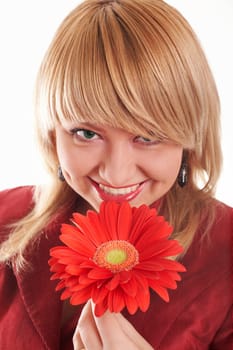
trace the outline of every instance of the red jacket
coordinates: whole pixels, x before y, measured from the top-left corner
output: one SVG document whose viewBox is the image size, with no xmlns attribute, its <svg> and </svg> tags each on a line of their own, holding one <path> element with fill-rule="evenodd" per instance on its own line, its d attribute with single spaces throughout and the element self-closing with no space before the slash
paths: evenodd
<svg viewBox="0 0 233 350">
<path fill-rule="evenodd" d="M 233 209 L 217 202 L 217 213 L 215 223 L 207 239 L 200 240 L 202 231 L 201 226 L 193 242 L 182 262 L 188 270 L 182 274 L 182 281 L 178 283 L 178 288 L 170 292 L 170 303 L 165 303 L 154 293 L 152 293 L 150 308 L 146 313 L 138 312 L 133 316 L 123 313 L 135 327 L 156 350 L 233 350 L 233 322 L 232 305 L 233 293 L 232 278 L 233 256 L 232 252 L 233 234 Z M 64 328 L 60 330 L 60 322 L 62 306 L 58 293 L 54 291 L 57 281 L 51 282 L 48 264 L 49 248 L 60 243 L 58 239 L 60 227 L 60 222 L 53 222 L 41 233 L 41 238 L 28 255 L 32 264 L 31 269 L 17 274 L 12 267 L 1 265 L 0 270 L 0 350 L 39 350 L 43 349 L 58 350 L 72 350 L 72 336 L 79 314 Z M 7 232 L 4 225 L 24 215 L 32 205 L 32 187 L 21 187 L 0 193 L 0 241 L 4 239 Z M 71 213 L 68 213 L 66 219 L 67 221 Z"/>
</svg>

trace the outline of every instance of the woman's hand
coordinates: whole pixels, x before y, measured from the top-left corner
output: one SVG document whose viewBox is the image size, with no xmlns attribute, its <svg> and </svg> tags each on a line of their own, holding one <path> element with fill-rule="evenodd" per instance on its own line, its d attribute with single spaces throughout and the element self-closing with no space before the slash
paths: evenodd
<svg viewBox="0 0 233 350">
<path fill-rule="evenodd" d="M 88 301 L 83 310 L 76 328 L 73 339 L 74 350 L 82 350 L 80 349 L 90 350 L 154 350 L 151 346 L 120 313 L 114 313 L 106 312 L 102 317 L 96 317 L 94 314 L 94 307 L 90 300 Z"/>
</svg>

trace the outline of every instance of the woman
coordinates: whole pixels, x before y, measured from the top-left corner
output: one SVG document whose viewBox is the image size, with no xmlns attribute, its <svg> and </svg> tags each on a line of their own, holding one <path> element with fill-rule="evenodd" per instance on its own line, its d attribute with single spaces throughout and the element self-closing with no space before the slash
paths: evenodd
<svg viewBox="0 0 233 350">
<path fill-rule="evenodd" d="M 1 266 L 0 289 L 1 304 L 0 317 L 0 347 L 4 349 L 108 349 L 220 349 L 231 350 L 233 342 L 232 333 L 231 263 L 232 209 L 214 199 L 214 192 L 221 166 L 221 153 L 219 131 L 219 101 L 214 80 L 199 42 L 186 20 L 173 8 L 161 0 L 87 0 L 72 11 L 60 26 L 45 56 L 38 75 L 36 101 L 37 114 L 36 127 L 39 143 L 52 181 L 45 187 L 22 187 L 4 191 L 0 195 L 1 246 L 0 255 Z M 173 236 L 184 246 L 184 253 L 177 258 L 187 268 L 177 290 L 170 292 L 171 301 L 167 304 L 155 295 L 151 295 L 151 303 L 147 313 L 138 312 L 134 315 L 107 312 L 99 318 L 94 315 L 92 301 L 83 306 L 72 306 L 67 302 L 60 301 L 59 294 L 54 291 L 56 283 L 50 281 L 51 274 L 48 265 L 50 247 L 59 244 L 60 223 L 68 222 L 73 210 L 85 214 L 88 209 L 99 210 L 100 203 L 109 200 L 126 201 L 136 207 L 145 204 L 156 208 L 174 227 Z"/>
</svg>

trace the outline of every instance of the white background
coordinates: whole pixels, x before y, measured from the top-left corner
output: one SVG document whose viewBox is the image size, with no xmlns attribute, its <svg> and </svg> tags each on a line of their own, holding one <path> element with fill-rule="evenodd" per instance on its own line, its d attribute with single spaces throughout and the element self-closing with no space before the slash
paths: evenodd
<svg viewBox="0 0 233 350">
<path fill-rule="evenodd" d="M 27 184 L 33 184 L 45 181 L 46 177 L 42 169 L 41 162 L 34 143 L 32 123 L 33 115 L 33 95 L 34 83 L 37 71 L 45 51 L 62 19 L 77 5 L 80 1 L 55 0 L 42 0 L 38 1 L 28 0 L 9 0 L 0 2 L 0 189 Z M 224 157 L 224 165 L 217 191 L 217 198 L 233 206 L 233 168 L 232 164 L 233 142 L 232 127 L 233 113 L 233 18 L 233 0 L 168 0 L 167 2 L 174 6 L 184 14 L 191 24 L 200 38 L 216 80 L 222 104 L 222 141 Z"/>
</svg>

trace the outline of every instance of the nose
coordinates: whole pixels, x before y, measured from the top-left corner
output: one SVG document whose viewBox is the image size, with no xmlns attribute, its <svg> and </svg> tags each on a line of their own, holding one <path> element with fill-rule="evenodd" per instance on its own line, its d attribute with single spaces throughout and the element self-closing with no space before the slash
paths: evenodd
<svg viewBox="0 0 233 350">
<path fill-rule="evenodd" d="M 134 150 L 128 145 L 124 143 L 119 142 L 114 144 L 109 145 L 106 149 L 99 167 L 99 175 L 104 182 L 114 187 L 121 187 L 133 184 L 135 180 L 137 175 L 136 171 L 137 169 L 137 165 L 136 156 Z"/>
</svg>

